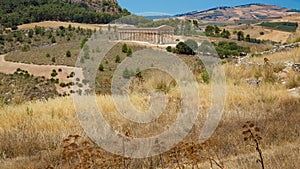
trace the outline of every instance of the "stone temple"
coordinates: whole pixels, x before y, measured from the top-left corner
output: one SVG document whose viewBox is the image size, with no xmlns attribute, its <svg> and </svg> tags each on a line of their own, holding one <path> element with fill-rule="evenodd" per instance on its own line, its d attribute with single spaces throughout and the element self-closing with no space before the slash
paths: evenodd
<svg viewBox="0 0 300 169">
<path fill-rule="evenodd" d="M 175 28 L 165 25 L 163 25 L 156 28 L 139 28 L 132 26 L 125 26 L 118 29 L 118 35 L 119 40 L 139 41 L 152 43 L 153 44 L 170 44 L 175 43 L 174 35 L 175 29 Z"/>
</svg>

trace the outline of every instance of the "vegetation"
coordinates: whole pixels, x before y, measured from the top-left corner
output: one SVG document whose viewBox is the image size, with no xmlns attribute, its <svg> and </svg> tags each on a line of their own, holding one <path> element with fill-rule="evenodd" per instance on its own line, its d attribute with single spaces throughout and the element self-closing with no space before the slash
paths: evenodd
<svg viewBox="0 0 300 169">
<path fill-rule="evenodd" d="M 237 43 L 233 42 L 228 42 L 222 41 L 215 45 L 215 48 L 218 54 L 221 58 L 228 58 L 230 56 L 236 56 L 245 55 L 245 54 L 250 52 L 250 48 L 249 47 L 245 47 L 237 45 Z"/>
<path fill-rule="evenodd" d="M 38 22 L 48 20 L 69 21 L 83 23 L 108 23 L 115 19 L 129 14 L 129 12 L 118 7 L 119 11 L 119 14 L 113 14 L 103 13 L 97 12 L 93 10 L 85 3 L 68 3 L 67 1 L 47 0 L 1 0 L 0 16 L 1 14 L 0 22 L 3 26 L 7 27 L 11 27 L 16 30 L 18 25 L 26 23 Z M 106 2 L 106 4 L 103 4 L 103 9 L 112 7 L 110 2 Z M 22 13 L 18 12 L 22 11 Z"/>
<path fill-rule="evenodd" d="M 298 23 L 297 22 L 293 23 L 295 22 L 264 22 L 258 25 L 261 26 L 268 28 L 277 30 L 290 32 L 294 32 L 296 31 L 298 27 Z"/>
<path fill-rule="evenodd" d="M 100 70 L 98 71 L 104 71 L 104 67 L 103 64 L 100 64 L 98 69 Z"/>
<path fill-rule="evenodd" d="M 231 35 L 231 33 L 227 30 L 225 29 L 221 30 L 217 25 L 213 26 L 209 25 L 207 27 L 206 25 L 205 31 L 205 35 L 207 36 L 216 37 L 220 37 L 229 39 Z"/>
</svg>

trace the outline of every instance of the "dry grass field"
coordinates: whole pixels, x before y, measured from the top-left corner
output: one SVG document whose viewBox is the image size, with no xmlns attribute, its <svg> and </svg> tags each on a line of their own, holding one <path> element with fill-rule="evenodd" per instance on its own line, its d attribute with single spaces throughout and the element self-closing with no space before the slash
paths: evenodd
<svg viewBox="0 0 300 169">
<path fill-rule="evenodd" d="M 262 151 L 266 168 L 291 169 L 299 169 L 300 151 L 299 147 L 300 141 L 300 128 L 299 124 L 300 116 L 300 99 L 289 95 L 286 85 L 275 83 L 267 79 L 275 74 L 268 67 L 252 66 L 243 66 L 237 67 L 231 63 L 224 64 L 226 75 L 226 100 L 224 112 L 221 122 L 213 135 L 205 142 L 200 144 L 197 140 L 202 123 L 210 105 L 210 94 L 211 88 L 209 84 L 199 83 L 200 95 L 200 103 L 190 103 L 201 105 L 201 112 L 195 126 L 187 137 L 176 147 L 160 156 L 144 159 L 125 159 L 99 150 L 101 163 L 106 168 L 110 166 L 114 168 L 124 168 L 124 161 L 131 168 L 208 168 L 212 165 L 217 168 L 213 160 L 227 169 L 235 168 L 260 169 L 260 164 L 256 162 L 258 155 L 251 141 L 244 141 L 243 126 L 248 120 L 258 127 L 261 138 L 259 143 Z M 73 159 L 68 159 L 64 152 L 64 139 L 70 135 L 81 135 L 83 140 L 89 140 L 80 126 L 71 97 L 52 99 L 45 101 L 29 102 L 18 105 L 3 105 L 0 109 L 0 165 L 2 169 L 29 168 L 73 168 L 81 162 L 77 156 Z M 170 101 L 164 113 L 153 124 L 145 125 L 131 123 L 124 119 L 116 111 L 111 95 L 97 95 L 97 104 L 102 108 L 104 117 L 114 128 L 122 133 L 129 131 L 134 136 L 145 136 L 154 135 L 164 130 L 164 126 L 172 123 L 180 106 L 180 94 L 176 87 L 172 86 L 166 93 Z M 269 58 L 271 62 L 299 61 L 299 48 L 290 51 L 253 58 L 247 61 L 256 62 L 263 62 L 264 57 Z M 171 84 L 172 79 L 164 75 L 154 75 L 147 78 L 144 86 L 150 90 L 159 88 L 160 83 Z M 145 94 L 132 92 L 130 96 L 132 103 L 143 111 L 150 105 Z M 246 82 L 246 78 L 255 78 L 259 75 L 263 77 L 263 81 L 259 87 L 253 87 Z M 87 160 L 97 160 L 98 156 L 88 156 Z M 77 150 L 86 151 L 84 145 Z M 294 73 L 290 75 L 299 78 L 299 74 Z M 95 145 L 91 147 L 98 151 Z M 73 166 L 67 163 L 72 161 Z M 167 163 L 161 162 L 161 158 Z M 299 80 L 296 85 L 300 86 Z"/>
</svg>

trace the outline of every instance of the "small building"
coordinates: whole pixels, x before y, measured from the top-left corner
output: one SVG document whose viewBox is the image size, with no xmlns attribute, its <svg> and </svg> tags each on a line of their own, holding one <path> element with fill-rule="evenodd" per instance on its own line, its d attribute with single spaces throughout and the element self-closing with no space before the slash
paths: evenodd
<svg viewBox="0 0 300 169">
<path fill-rule="evenodd" d="M 120 40 L 141 41 L 156 44 L 166 44 L 175 43 L 174 35 L 175 29 L 175 28 L 165 25 L 163 25 L 156 28 L 137 28 L 133 26 L 125 26 L 118 29 L 118 35 L 119 40 Z"/>
</svg>

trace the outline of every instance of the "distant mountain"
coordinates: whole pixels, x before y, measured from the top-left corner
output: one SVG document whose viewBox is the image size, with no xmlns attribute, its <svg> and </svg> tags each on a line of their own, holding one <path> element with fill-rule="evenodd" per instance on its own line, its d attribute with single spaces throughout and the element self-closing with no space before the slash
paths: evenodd
<svg viewBox="0 0 300 169">
<path fill-rule="evenodd" d="M 238 20 L 254 20 L 259 19 L 274 18 L 278 18 L 299 13 L 300 11 L 298 10 L 272 5 L 267 4 L 251 3 L 253 4 L 249 4 L 232 7 L 225 6 L 223 7 L 218 7 L 206 10 L 200 11 L 195 11 L 182 14 L 175 15 L 175 17 L 179 18 L 192 19 L 196 19 L 200 21 L 215 22 L 232 22 Z"/>
<path fill-rule="evenodd" d="M 26 23 L 38 22 L 43 21 L 49 20 L 60 21 L 67 21 L 83 23 L 108 23 L 115 19 L 119 18 L 123 16 L 131 14 L 125 9 L 122 9 L 118 4 L 116 0 L 0 0 L 0 25 L 11 28 L 16 29 L 18 25 Z"/>
</svg>

